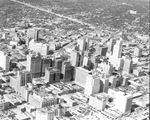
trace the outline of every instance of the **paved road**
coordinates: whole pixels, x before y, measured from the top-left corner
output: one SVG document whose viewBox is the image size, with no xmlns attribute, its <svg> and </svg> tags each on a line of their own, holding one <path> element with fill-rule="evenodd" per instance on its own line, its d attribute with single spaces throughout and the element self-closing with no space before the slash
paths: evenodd
<svg viewBox="0 0 150 120">
<path fill-rule="evenodd" d="M 49 10 L 47 10 L 43 8 L 35 6 L 32 5 L 24 2 L 22 2 L 15 0 L 11 0 L 11 1 L 22 4 L 23 5 L 33 8 L 37 10 L 43 11 L 57 16 L 62 18 L 67 19 L 74 22 L 84 25 L 87 25 L 91 28 L 96 29 L 94 28 L 96 27 L 91 24 L 81 21 L 77 19 L 66 16 L 56 13 L 53 12 Z"/>
</svg>

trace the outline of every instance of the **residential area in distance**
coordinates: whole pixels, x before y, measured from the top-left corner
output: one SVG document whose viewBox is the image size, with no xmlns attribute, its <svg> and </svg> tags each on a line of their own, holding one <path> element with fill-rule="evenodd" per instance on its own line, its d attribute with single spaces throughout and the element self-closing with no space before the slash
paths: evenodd
<svg viewBox="0 0 150 120">
<path fill-rule="evenodd" d="M 0 0 L 0 120 L 149 120 L 149 99 L 150 57 L 149 4 L 149 0 Z"/>
</svg>

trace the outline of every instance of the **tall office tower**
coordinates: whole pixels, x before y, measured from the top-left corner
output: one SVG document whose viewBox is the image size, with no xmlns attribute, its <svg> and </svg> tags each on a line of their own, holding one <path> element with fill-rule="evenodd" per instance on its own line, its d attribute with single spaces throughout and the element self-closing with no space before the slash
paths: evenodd
<svg viewBox="0 0 150 120">
<path fill-rule="evenodd" d="M 43 109 L 37 109 L 36 112 L 36 120 L 54 120 L 54 116 L 55 116 L 54 110 L 46 108 L 41 108 Z"/>
<path fill-rule="evenodd" d="M 96 75 L 88 75 L 86 81 L 85 87 L 84 94 L 89 95 L 95 94 L 100 92 L 100 77 Z"/>
<path fill-rule="evenodd" d="M 116 58 L 121 58 L 122 50 L 122 40 L 117 40 L 115 45 L 114 46 L 113 53 L 113 57 Z"/>
<path fill-rule="evenodd" d="M 128 86 L 129 77 L 124 76 L 123 79 L 123 80 L 122 86 L 126 86 L 124 87 Z"/>
<path fill-rule="evenodd" d="M 115 39 L 111 39 L 109 42 L 108 50 L 109 52 L 113 52 L 114 46 L 116 44 L 116 40 Z"/>
<path fill-rule="evenodd" d="M 101 66 L 99 67 L 101 67 L 103 71 L 101 72 L 108 74 L 112 74 L 113 70 L 113 65 L 109 63 L 104 62 L 100 64 Z"/>
<path fill-rule="evenodd" d="M 108 48 L 107 46 L 103 46 L 97 45 L 96 47 L 96 51 L 95 52 L 97 55 L 106 56 L 106 55 Z"/>
<path fill-rule="evenodd" d="M 129 94 L 121 93 L 118 92 L 115 96 L 115 101 L 114 99 L 115 106 L 118 110 L 124 114 L 125 113 L 130 113 L 131 112 L 131 108 L 132 104 L 133 96 Z"/>
<path fill-rule="evenodd" d="M 125 59 L 124 61 L 123 72 L 128 73 L 126 74 L 130 74 L 132 69 L 132 63 L 133 63 L 131 59 Z"/>
<path fill-rule="evenodd" d="M 41 71 L 41 76 L 44 76 L 45 74 L 45 68 L 47 67 L 51 67 L 52 65 L 52 58 L 46 57 L 44 58 L 42 58 L 41 66 L 42 64 Z"/>
<path fill-rule="evenodd" d="M 81 67 L 77 67 L 75 73 L 75 83 L 81 86 L 81 87 L 85 87 L 86 83 L 86 78 L 88 74 L 92 74 L 92 72 L 86 69 Z"/>
<path fill-rule="evenodd" d="M 70 59 L 71 63 L 74 67 L 78 67 L 80 63 L 80 53 L 78 51 L 74 50 L 70 52 L 72 53 L 71 54 Z"/>
<path fill-rule="evenodd" d="M 109 79 L 109 87 L 112 88 L 116 88 L 117 78 L 115 76 L 111 76 Z"/>
<path fill-rule="evenodd" d="M 61 59 L 56 59 L 55 62 L 55 67 L 61 71 L 62 70 L 62 66 L 63 60 Z"/>
<path fill-rule="evenodd" d="M 48 55 L 49 53 L 49 45 L 47 44 L 43 44 L 41 47 L 41 55 Z"/>
<path fill-rule="evenodd" d="M 100 92 L 103 92 L 107 93 L 109 88 L 109 79 L 105 77 L 101 77 L 103 78 L 100 78 Z"/>
<path fill-rule="evenodd" d="M 28 83 L 32 83 L 32 74 L 30 72 L 26 71 L 18 71 L 17 76 L 17 84 L 20 86 L 24 86 Z"/>
<path fill-rule="evenodd" d="M 17 93 L 20 93 L 21 87 L 26 85 L 28 83 L 32 83 L 32 74 L 30 72 L 26 71 L 19 71 L 18 70 L 17 75 L 16 77 L 11 79 L 10 82 L 10 86 L 14 88 Z"/>
<path fill-rule="evenodd" d="M 54 83 L 61 81 L 60 80 L 60 70 L 50 67 L 47 67 L 45 70 L 45 82 Z"/>
<path fill-rule="evenodd" d="M 84 52 L 83 51 L 79 51 L 80 56 L 79 59 L 79 66 L 83 66 L 83 64 Z"/>
<path fill-rule="evenodd" d="M 92 64 L 93 62 L 94 68 L 97 68 L 99 63 L 103 62 L 100 60 L 100 56 L 98 55 L 92 55 L 91 58 L 90 57 Z"/>
<path fill-rule="evenodd" d="M 114 58 L 114 56 L 110 56 L 109 59 L 110 64 L 111 63 L 116 70 L 122 70 L 123 68 L 124 63 L 124 59 L 122 58 Z"/>
<path fill-rule="evenodd" d="M 9 71 L 10 65 L 10 57 L 2 51 L 0 51 L 0 67 L 3 68 L 7 73 Z"/>
<path fill-rule="evenodd" d="M 89 49 L 89 42 L 88 38 L 80 38 L 82 39 L 77 40 L 79 47 L 80 52 L 81 51 L 85 51 Z"/>
<path fill-rule="evenodd" d="M 89 58 L 88 56 L 84 56 L 83 61 L 83 66 L 87 66 Z"/>
<path fill-rule="evenodd" d="M 40 77 L 41 75 L 41 63 L 42 59 L 41 56 L 37 55 L 35 55 L 29 54 L 31 55 L 27 55 L 27 64 L 26 69 L 32 73 L 32 77 L 35 78 L 36 77 Z"/>
<path fill-rule="evenodd" d="M 99 110 L 104 110 L 106 108 L 106 104 L 108 101 L 108 96 L 104 93 L 101 93 L 97 94 L 90 96 L 89 101 L 89 105 Z"/>
<path fill-rule="evenodd" d="M 39 34 L 40 30 L 35 29 L 34 36 L 34 40 L 37 41 L 39 40 Z"/>
<path fill-rule="evenodd" d="M 141 57 L 142 53 L 142 50 L 140 48 L 136 47 L 134 49 L 134 56 L 137 57 Z"/>
<path fill-rule="evenodd" d="M 94 62 L 93 64 L 91 60 L 88 56 L 84 55 L 82 66 L 88 69 L 88 70 L 92 70 L 94 67 Z"/>
<path fill-rule="evenodd" d="M 27 29 L 27 33 L 26 33 L 28 38 L 35 39 L 33 40 L 37 41 L 39 37 L 39 32 L 40 30 L 39 29 L 31 28 L 32 29 Z"/>
<path fill-rule="evenodd" d="M 74 67 L 69 63 L 71 62 L 68 62 L 64 61 L 62 65 L 62 70 L 63 78 L 63 82 L 68 82 L 73 80 L 74 78 Z"/>
</svg>

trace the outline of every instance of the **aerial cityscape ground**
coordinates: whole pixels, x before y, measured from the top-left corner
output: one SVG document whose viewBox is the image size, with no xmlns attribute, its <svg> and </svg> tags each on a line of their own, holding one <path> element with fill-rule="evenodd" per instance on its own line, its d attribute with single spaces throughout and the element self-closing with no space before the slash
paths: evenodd
<svg viewBox="0 0 150 120">
<path fill-rule="evenodd" d="M 0 0 L 0 120 L 150 120 L 149 111 L 150 59 L 150 32 L 149 28 L 150 24 L 149 13 L 149 0 Z"/>
</svg>

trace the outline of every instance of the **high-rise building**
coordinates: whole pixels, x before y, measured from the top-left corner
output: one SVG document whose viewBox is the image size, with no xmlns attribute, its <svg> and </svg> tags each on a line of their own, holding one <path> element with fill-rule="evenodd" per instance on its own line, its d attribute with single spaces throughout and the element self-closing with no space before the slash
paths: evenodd
<svg viewBox="0 0 150 120">
<path fill-rule="evenodd" d="M 121 93 L 118 92 L 116 96 L 115 97 L 115 101 L 114 99 L 115 106 L 118 110 L 124 114 L 125 113 L 130 113 L 131 112 L 131 108 L 132 104 L 133 96 L 129 94 Z"/>
<path fill-rule="evenodd" d="M 61 71 L 62 69 L 62 64 L 63 60 L 61 59 L 56 59 L 55 62 L 55 67 Z"/>
<path fill-rule="evenodd" d="M 124 61 L 123 72 L 128 73 L 126 74 L 130 74 L 132 69 L 132 63 L 133 63 L 131 59 L 125 59 Z"/>
<path fill-rule="evenodd" d="M 79 59 L 79 66 L 83 66 L 83 64 L 84 52 L 83 51 L 79 51 L 80 56 Z"/>
<path fill-rule="evenodd" d="M 32 77 L 35 78 L 36 77 L 40 77 L 41 75 L 41 64 L 42 60 L 41 56 L 37 55 L 33 55 L 29 54 L 31 55 L 27 55 L 27 64 L 26 69 L 32 73 Z"/>
<path fill-rule="evenodd" d="M 56 69 L 57 68 L 47 67 L 45 70 L 45 82 L 53 83 L 61 81 L 60 80 L 60 70 Z"/>
<path fill-rule="evenodd" d="M 87 66 L 89 58 L 88 56 L 84 56 L 83 61 L 83 66 Z"/>
<path fill-rule="evenodd" d="M 35 40 L 33 41 L 38 41 L 39 37 L 39 34 L 40 30 L 35 28 L 30 28 L 32 29 L 28 29 L 26 35 L 27 33 L 27 37 L 33 39 Z"/>
<path fill-rule="evenodd" d="M 80 63 L 80 55 L 78 51 L 74 50 L 70 52 L 72 53 L 71 54 L 70 59 L 71 63 L 74 67 L 78 67 Z"/>
<path fill-rule="evenodd" d="M 128 84 L 129 78 L 127 77 L 123 77 L 123 81 L 122 86 L 128 86 Z"/>
<path fill-rule="evenodd" d="M 47 44 L 43 44 L 41 47 L 41 55 L 48 55 L 49 53 L 49 45 Z"/>
<path fill-rule="evenodd" d="M 54 110 L 46 108 L 41 108 L 43 109 L 37 109 L 36 112 L 36 120 L 54 120 L 54 114 L 55 116 L 54 111 Z"/>
<path fill-rule="evenodd" d="M 16 77 L 12 77 L 10 80 L 10 86 L 14 88 L 17 93 L 20 93 L 20 89 L 21 87 L 26 85 L 28 83 L 32 83 L 32 74 L 30 72 L 26 71 L 19 71 L 18 70 L 17 75 Z"/>
<path fill-rule="evenodd" d="M 103 62 L 100 60 L 100 56 L 98 55 L 92 55 L 90 59 L 94 66 L 94 68 L 97 68 L 99 63 Z"/>
<path fill-rule="evenodd" d="M 75 83 L 81 86 L 81 87 L 85 87 L 86 83 L 86 78 L 88 74 L 92 74 L 92 72 L 82 67 L 76 67 L 75 76 Z"/>
<path fill-rule="evenodd" d="M 89 101 L 89 105 L 99 110 L 104 110 L 106 108 L 106 104 L 108 101 L 108 96 L 104 93 L 101 93 L 97 94 L 90 96 Z"/>
<path fill-rule="evenodd" d="M 97 45 L 96 47 L 96 51 L 95 51 L 97 55 L 106 56 L 106 55 L 108 48 L 107 46 L 103 46 Z"/>
<path fill-rule="evenodd" d="M 88 38 L 82 38 L 77 41 L 79 46 L 79 50 L 81 51 L 85 51 L 89 49 L 89 42 Z"/>
<path fill-rule="evenodd" d="M 39 34 L 40 30 L 35 29 L 34 36 L 34 40 L 37 41 L 39 40 Z"/>
<path fill-rule="evenodd" d="M 100 80 L 100 92 L 104 92 L 107 93 L 109 88 L 109 79 L 105 77 L 101 77 Z"/>
<path fill-rule="evenodd" d="M 52 67 L 52 58 L 46 57 L 44 58 L 43 56 L 41 64 L 42 65 L 41 70 L 41 76 L 45 75 L 45 68 L 48 67 Z"/>
<path fill-rule="evenodd" d="M 116 40 L 115 39 L 111 39 L 109 42 L 108 50 L 109 52 L 113 52 L 114 46 L 116 44 Z"/>
<path fill-rule="evenodd" d="M 20 86 L 20 91 L 19 92 L 22 98 L 26 99 L 24 100 L 28 102 L 29 100 L 29 95 L 31 91 L 27 86 L 22 86 L 21 88 Z"/>
<path fill-rule="evenodd" d="M 110 64 L 111 63 L 116 70 L 122 70 L 123 68 L 124 63 L 124 59 L 122 58 L 114 58 L 114 56 L 110 56 L 109 59 Z"/>
<path fill-rule="evenodd" d="M 100 64 L 101 69 L 102 67 L 102 72 L 108 74 L 112 74 L 113 70 L 113 65 L 109 63 L 104 62 Z"/>
<path fill-rule="evenodd" d="M 30 72 L 26 71 L 18 71 L 17 76 L 17 80 L 18 78 L 17 83 L 19 86 L 24 86 L 28 83 L 32 83 L 32 74 Z"/>
<path fill-rule="evenodd" d="M 35 29 L 31 28 L 33 29 L 28 29 L 26 32 L 28 38 L 34 39 L 34 37 Z"/>
<path fill-rule="evenodd" d="M 74 78 L 74 67 L 69 63 L 71 62 L 64 61 L 62 65 L 62 69 L 63 79 L 64 82 L 68 82 L 73 80 Z"/>
<path fill-rule="evenodd" d="M 115 46 L 114 44 L 113 53 L 113 57 L 116 58 L 121 58 L 122 52 L 122 40 L 117 40 Z"/>
<path fill-rule="evenodd" d="M 131 112 L 131 108 L 132 104 L 133 96 L 129 94 L 127 94 L 124 92 L 120 91 L 117 89 L 109 89 L 108 93 L 109 97 L 113 98 L 113 101 L 115 105 L 116 110 L 117 109 L 124 114 L 124 113 L 128 113 Z"/>
<path fill-rule="evenodd" d="M 86 80 L 85 91 L 84 89 L 84 94 L 89 95 L 95 94 L 100 92 L 100 77 L 96 75 L 88 75 Z"/>
<path fill-rule="evenodd" d="M 115 76 L 111 76 L 109 79 L 109 87 L 112 88 L 116 88 L 117 78 Z"/>
<path fill-rule="evenodd" d="M 2 51 L 0 51 L 0 60 L 1 58 L 0 63 L 0 67 L 4 69 L 5 71 L 9 71 L 10 67 L 10 57 Z"/>
</svg>

